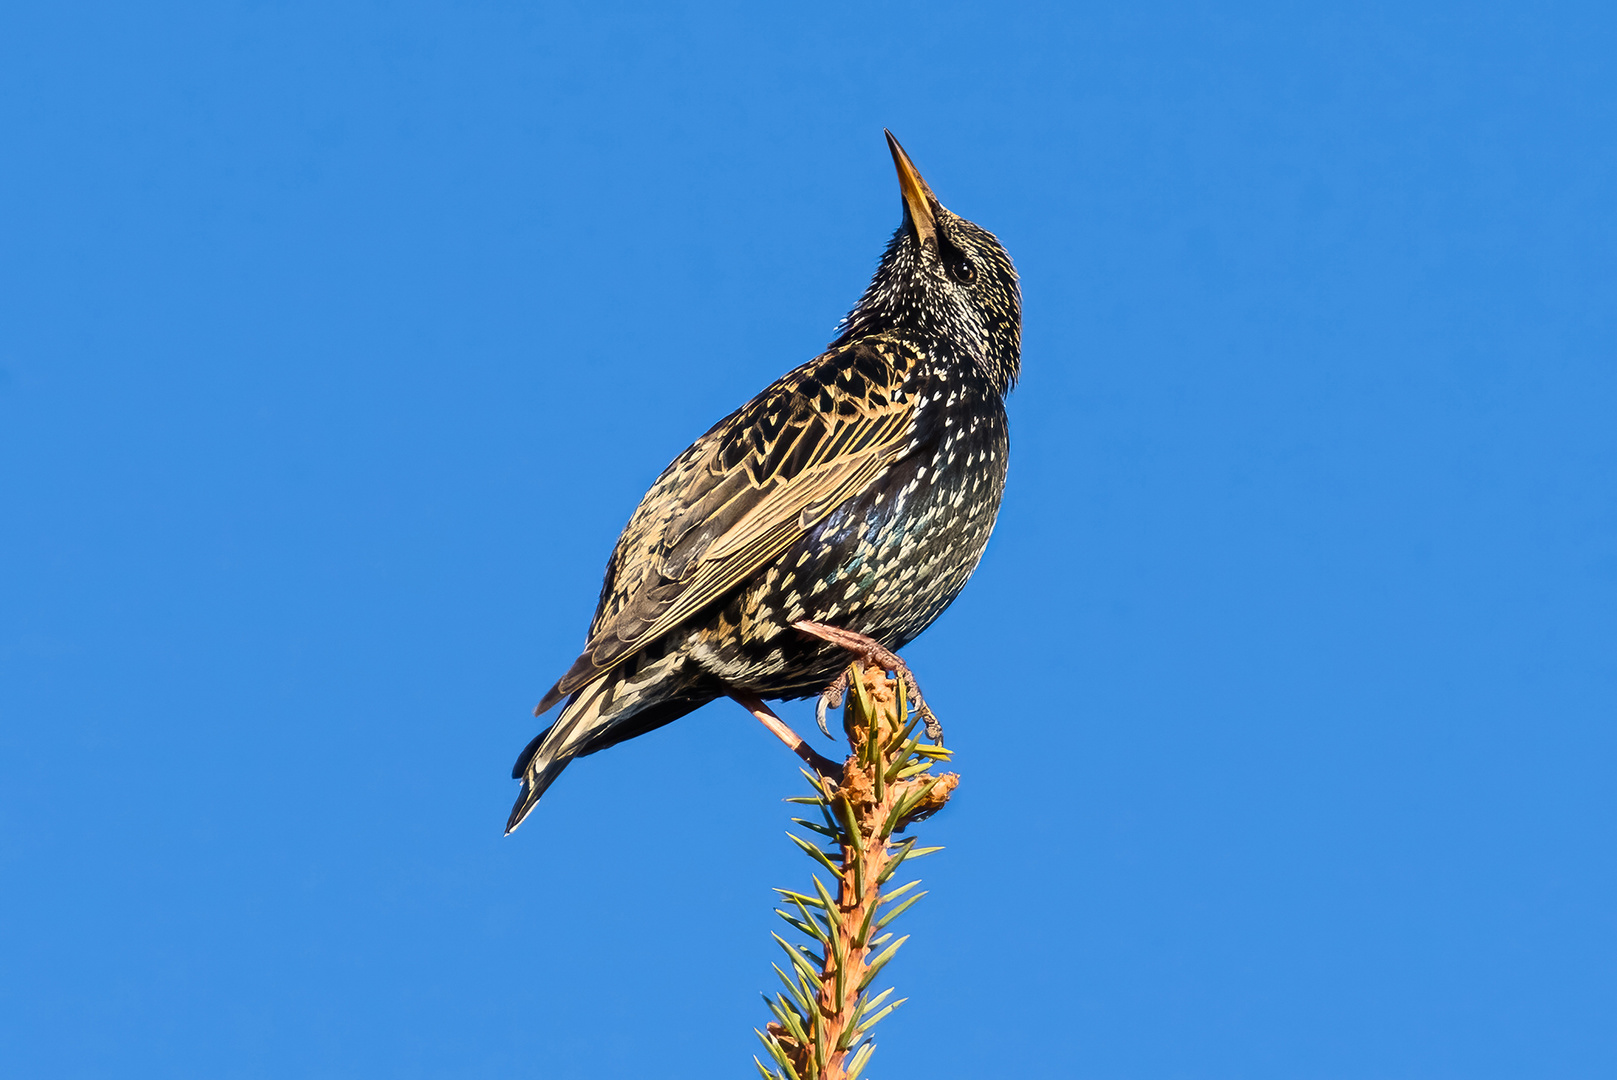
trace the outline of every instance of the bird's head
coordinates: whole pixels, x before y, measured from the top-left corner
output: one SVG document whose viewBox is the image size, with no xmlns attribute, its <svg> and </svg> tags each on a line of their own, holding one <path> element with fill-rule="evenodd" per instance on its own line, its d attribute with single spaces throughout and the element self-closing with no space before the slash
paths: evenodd
<svg viewBox="0 0 1617 1080">
<path fill-rule="evenodd" d="M 1003 395 L 1018 378 L 1020 362 L 1021 301 L 1017 275 L 1009 255 L 993 234 L 943 207 L 890 131 L 886 133 L 903 196 L 904 219 L 885 251 L 874 278 L 857 305 L 843 321 L 838 344 L 866 334 L 893 329 L 909 329 L 947 339 L 976 364 Z"/>
</svg>

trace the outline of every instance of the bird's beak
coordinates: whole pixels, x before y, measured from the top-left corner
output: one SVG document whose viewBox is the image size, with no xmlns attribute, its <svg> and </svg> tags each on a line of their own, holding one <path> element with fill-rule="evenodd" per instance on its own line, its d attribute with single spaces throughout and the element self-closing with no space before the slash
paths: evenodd
<svg viewBox="0 0 1617 1080">
<path fill-rule="evenodd" d="M 924 246 L 929 239 L 935 241 L 937 229 L 936 210 L 940 204 L 902 147 L 890 131 L 884 130 L 897 172 L 905 210 L 905 222 L 911 229 L 918 243 Z"/>
</svg>

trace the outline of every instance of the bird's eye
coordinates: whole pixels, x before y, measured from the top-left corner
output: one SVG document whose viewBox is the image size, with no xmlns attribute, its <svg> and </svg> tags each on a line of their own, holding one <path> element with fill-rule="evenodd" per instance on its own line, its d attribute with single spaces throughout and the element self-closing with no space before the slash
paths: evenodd
<svg viewBox="0 0 1617 1080">
<path fill-rule="evenodd" d="M 949 277 L 958 283 L 969 285 L 974 281 L 977 275 L 976 269 L 970 258 L 964 249 L 945 236 L 939 235 L 937 252 L 945 270 Z"/>
</svg>

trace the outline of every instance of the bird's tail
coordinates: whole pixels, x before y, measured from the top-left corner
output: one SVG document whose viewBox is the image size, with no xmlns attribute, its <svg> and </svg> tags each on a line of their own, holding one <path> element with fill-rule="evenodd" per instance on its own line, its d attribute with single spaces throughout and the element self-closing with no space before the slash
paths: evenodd
<svg viewBox="0 0 1617 1080">
<path fill-rule="evenodd" d="M 712 694 L 670 699 L 659 696 L 667 689 L 661 682 L 679 658 L 673 655 L 648 664 L 605 674 L 575 691 L 554 723 L 532 740 L 517 759 L 511 776 L 523 782 L 506 827 L 506 835 L 515 829 L 533 809 L 542 795 L 574 758 L 601 750 L 669 723 L 712 699 Z"/>
<path fill-rule="evenodd" d="M 513 778 L 522 780 L 522 786 L 505 829 L 507 835 L 515 829 L 532 810 L 540 798 L 572 759 L 584 751 L 593 733 L 610 722 L 609 707 L 613 698 L 611 678 L 603 677 L 581 688 L 570 700 L 554 723 L 531 741 L 516 761 L 512 774 Z"/>
</svg>

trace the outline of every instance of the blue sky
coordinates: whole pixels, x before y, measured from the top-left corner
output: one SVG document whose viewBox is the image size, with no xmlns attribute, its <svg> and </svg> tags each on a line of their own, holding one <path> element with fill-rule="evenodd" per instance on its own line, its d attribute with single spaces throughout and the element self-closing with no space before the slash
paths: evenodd
<svg viewBox="0 0 1617 1080">
<path fill-rule="evenodd" d="M 945 204 L 997 232 L 1019 263 L 1026 295 L 1024 381 L 1012 398 L 1011 481 L 994 543 L 964 597 L 908 651 L 957 748 L 961 794 L 923 834 L 941 844 L 892 979 L 911 1001 L 883 1026 L 875 1077 L 1607 1077 L 1617 1073 L 1617 876 L 1613 870 L 1617 700 L 1616 23 L 1601 5 L 903 5 L 547 7 L 519 4 L 62 4 L 8 8 L 0 26 L 0 1058 L 24 1077 L 570 1077 L 747 1075 L 771 960 L 771 887 L 806 880 L 784 833 L 795 762 L 728 703 L 572 767 L 516 836 L 502 840 L 511 760 L 536 729 L 528 710 L 577 651 L 614 536 L 660 467 L 717 418 L 820 348 L 864 284 L 900 210 L 881 127 L 897 132 Z"/>
</svg>

